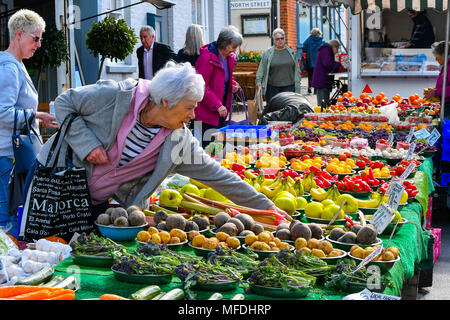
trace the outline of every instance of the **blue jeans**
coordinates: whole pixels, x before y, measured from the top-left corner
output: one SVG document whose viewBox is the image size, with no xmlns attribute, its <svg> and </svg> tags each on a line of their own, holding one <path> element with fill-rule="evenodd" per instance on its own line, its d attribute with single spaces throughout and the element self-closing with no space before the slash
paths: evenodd
<svg viewBox="0 0 450 320">
<path fill-rule="evenodd" d="M 10 223 L 11 228 L 8 233 L 13 236 L 17 238 L 18 229 L 17 220 L 17 216 L 10 216 L 8 210 L 9 183 L 11 173 L 13 165 L 13 159 L 6 157 L 0 157 L 0 227 L 8 227 Z"/>
</svg>

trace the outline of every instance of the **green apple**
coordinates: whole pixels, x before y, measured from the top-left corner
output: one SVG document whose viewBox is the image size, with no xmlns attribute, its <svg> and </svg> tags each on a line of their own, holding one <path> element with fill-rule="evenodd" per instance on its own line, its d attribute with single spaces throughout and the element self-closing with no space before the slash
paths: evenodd
<svg viewBox="0 0 450 320">
<path fill-rule="evenodd" d="M 304 197 L 300 196 L 299 196 L 297 197 L 296 198 L 296 208 L 299 209 L 304 209 L 308 203 L 306 199 Z"/>
<path fill-rule="evenodd" d="M 276 206 L 280 209 L 283 210 L 290 215 L 294 214 L 296 211 L 296 203 L 295 199 L 290 198 L 281 196 L 282 197 L 279 197 L 273 201 L 275 205 Z"/>
<path fill-rule="evenodd" d="M 356 198 L 351 195 L 347 194 L 343 194 L 336 199 L 336 203 L 339 207 L 344 202 L 342 201 L 346 201 L 344 206 L 343 207 L 342 211 L 345 213 L 354 213 L 358 212 L 359 205 L 357 200 L 356 199 Z"/>
<path fill-rule="evenodd" d="M 178 190 L 182 196 L 185 192 L 186 192 L 197 195 L 199 195 L 200 191 L 198 187 L 192 184 L 187 184 Z"/>
<path fill-rule="evenodd" d="M 305 206 L 305 216 L 312 218 L 320 218 L 322 213 L 324 209 L 324 207 L 321 203 L 314 201 L 309 203 Z"/>
<path fill-rule="evenodd" d="M 279 198 L 282 197 L 290 198 L 291 199 L 295 199 L 295 196 L 290 193 L 291 192 L 286 191 L 282 191 L 278 193 L 273 197 L 272 201 L 274 201 Z"/>
<path fill-rule="evenodd" d="M 181 194 L 176 190 L 172 189 L 164 189 L 161 193 L 159 197 L 159 203 L 160 205 L 169 206 L 179 206 L 183 198 Z"/>
<path fill-rule="evenodd" d="M 321 215 L 321 219 L 330 220 L 334 217 L 335 213 L 339 210 L 340 206 L 336 204 L 332 204 L 325 207 Z M 345 218 L 345 214 L 343 210 L 342 209 L 336 219 L 343 219 Z"/>
<path fill-rule="evenodd" d="M 325 207 L 331 204 L 335 204 L 336 203 L 332 200 L 330 199 L 326 199 L 321 202 L 324 206 Z"/>
</svg>

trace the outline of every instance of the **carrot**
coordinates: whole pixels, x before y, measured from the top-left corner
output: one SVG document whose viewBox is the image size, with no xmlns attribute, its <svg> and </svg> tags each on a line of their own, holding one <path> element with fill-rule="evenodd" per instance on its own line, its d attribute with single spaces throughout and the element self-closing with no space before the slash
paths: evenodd
<svg viewBox="0 0 450 320">
<path fill-rule="evenodd" d="M 112 294 L 102 294 L 104 295 L 100 296 L 100 300 L 131 300 L 129 299 L 118 295 Z"/>
<path fill-rule="evenodd" d="M 18 286 L 10 286 L 0 287 L 0 298 L 8 298 L 23 294 L 26 294 L 31 292 L 43 290 L 43 287 L 35 286 L 16 285 Z"/>
<path fill-rule="evenodd" d="M 49 295 L 49 293 L 50 291 L 46 289 L 42 290 L 41 290 L 20 295 L 12 297 L 13 300 L 41 300 L 46 299 Z"/>
<path fill-rule="evenodd" d="M 54 290 L 54 291 L 49 293 L 49 295 L 47 299 L 58 296 L 63 294 L 67 294 L 75 292 L 74 291 L 70 289 L 56 288 L 54 289 L 60 289 L 58 290 Z"/>
<path fill-rule="evenodd" d="M 64 293 L 60 295 L 54 296 L 50 298 L 44 299 L 45 300 L 73 300 L 75 297 L 75 293 L 73 292 L 69 292 L 71 293 Z"/>
</svg>

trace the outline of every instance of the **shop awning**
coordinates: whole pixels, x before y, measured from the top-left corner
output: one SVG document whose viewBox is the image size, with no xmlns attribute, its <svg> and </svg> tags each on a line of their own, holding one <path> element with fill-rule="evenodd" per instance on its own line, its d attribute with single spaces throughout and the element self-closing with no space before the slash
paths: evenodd
<svg viewBox="0 0 450 320">
<path fill-rule="evenodd" d="M 437 11 L 447 11 L 447 0 L 300 0 L 300 3 L 307 5 L 313 6 L 334 7 L 342 5 L 346 7 L 350 7 L 353 14 L 357 14 L 366 9 L 373 11 L 375 11 L 377 7 L 382 10 L 386 9 L 398 12 L 407 9 L 412 9 L 418 11 L 422 11 L 426 9 L 433 9 Z"/>
</svg>

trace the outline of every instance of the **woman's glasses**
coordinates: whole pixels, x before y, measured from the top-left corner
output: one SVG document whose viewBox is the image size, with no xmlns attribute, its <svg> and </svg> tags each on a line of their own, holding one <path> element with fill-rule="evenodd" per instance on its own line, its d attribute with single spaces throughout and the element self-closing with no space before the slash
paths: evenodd
<svg viewBox="0 0 450 320">
<path fill-rule="evenodd" d="M 283 37 L 277 37 L 279 38 L 275 38 L 275 41 L 278 41 L 286 39 Z"/>
<path fill-rule="evenodd" d="M 36 43 L 40 41 L 42 41 L 42 37 L 32 34 L 28 33 L 26 34 L 30 35 L 33 39 L 35 43 L 36 41 Z"/>
</svg>

